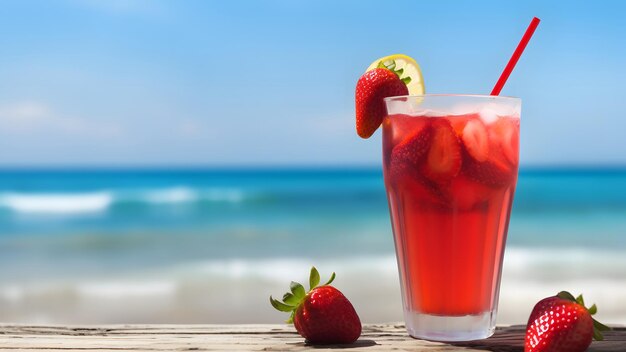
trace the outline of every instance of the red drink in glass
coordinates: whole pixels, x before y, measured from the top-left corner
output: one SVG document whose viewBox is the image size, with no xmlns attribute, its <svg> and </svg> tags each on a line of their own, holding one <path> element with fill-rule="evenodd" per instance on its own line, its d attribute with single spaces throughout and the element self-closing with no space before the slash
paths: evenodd
<svg viewBox="0 0 626 352">
<path fill-rule="evenodd" d="M 389 203 L 403 296 L 405 319 L 409 333 L 415 337 L 437 340 L 468 340 L 488 337 L 494 332 L 501 269 L 508 225 L 518 172 L 520 100 L 515 98 L 480 96 L 427 95 L 416 97 L 395 97 L 386 99 L 389 114 L 383 122 L 383 152 L 384 174 Z"/>
</svg>

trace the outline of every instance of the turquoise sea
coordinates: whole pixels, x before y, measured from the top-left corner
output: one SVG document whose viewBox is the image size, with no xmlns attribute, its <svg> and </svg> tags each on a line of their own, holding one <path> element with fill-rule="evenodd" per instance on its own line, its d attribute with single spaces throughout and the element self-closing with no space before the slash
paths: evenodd
<svg viewBox="0 0 626 352">
<path fill-rule="evenodd" d="M 4 321 L 77 323 L 154 322 L 280 322 L 283 317 L 268 306 L 268 295 L 282 295 L 291 280 L 305 280 L 309 266 L 315 263 L 323 274 L 337 271 L 337 284 L 353 301 L 364 321 L 402 320 L 394 251 L 381 169 L 318 169 L 52 170 L 5 170 L 0 172 L 0 316 Z M 626 307 L 618 303 L 626 298 L 626 169 L 568 169 L 523 169 L 520 174 L 510 226 L 501 293 L 500 322 L 524 322 L 533 302 L 562 289 L 585 293 L 588 300 L 597 302 L 606 321 L 626 324 Z"/>
</svg>

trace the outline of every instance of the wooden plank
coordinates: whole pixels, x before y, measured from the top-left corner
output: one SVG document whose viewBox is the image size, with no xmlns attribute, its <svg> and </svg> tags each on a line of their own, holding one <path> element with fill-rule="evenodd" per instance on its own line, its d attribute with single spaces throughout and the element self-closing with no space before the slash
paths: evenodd
<svg viewBox="0 0 626 352">
<path fill-rule="evenodd" d="M 314 348 L 324 352 L 338 347 L 348 348 L 352 351 L 469 351 L 473 350 L 502 352 L 523 351 L 524 326 L 498 327 L 496 334 L 487 340 L 462 343 L 448 344 L 413 339 L 408 336 L 402 324 L 365 324 L 361 338 L 355 344 L 339 346 L 307 346 L 292 327 L 287 325 L 119 325 L 85 326 L 47 326 L 0 324 L 0 350 L 5 351 L 103 351 L 299 351 Z M 626 327 L 615 327 L 613 331 L 607 332 L 605 341 L 594 342 L 588 351 L 626 351 Z"/>
</svg>

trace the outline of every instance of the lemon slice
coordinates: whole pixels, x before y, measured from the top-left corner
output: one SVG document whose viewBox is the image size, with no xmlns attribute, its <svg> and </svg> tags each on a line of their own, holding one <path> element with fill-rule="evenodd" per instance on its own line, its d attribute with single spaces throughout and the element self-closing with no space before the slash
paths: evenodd
<svg viewBox="0 0 626 352">
<path fill-rule="evenodd" d="M 410 95 L 421 95 L 425 93 L 425 89 L 421 70 L 419 64 L 412 58 L 406 55 L 400 54 L 394 54 L 377 59 L 367 68 L 366 72 L 376 68 L 386 68 L 396 73 L 407 86 Z"/>
</svg>

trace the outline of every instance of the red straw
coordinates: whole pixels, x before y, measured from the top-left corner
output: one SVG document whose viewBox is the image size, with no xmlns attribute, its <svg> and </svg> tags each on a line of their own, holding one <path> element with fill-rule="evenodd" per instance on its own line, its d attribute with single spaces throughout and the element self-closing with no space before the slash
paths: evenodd
<svg viewBox="0 0 626 352">
<path fill-rule="evenodd" d="M 503 87 L 506 82 L 519 59 L 532 36 L 540 21 L 537 17 L 534 17 L 531 22 L 518 45 L 509 61 L 492 91 L 491 94 L 496 96 L 499 95 Z"/>
</svg>

